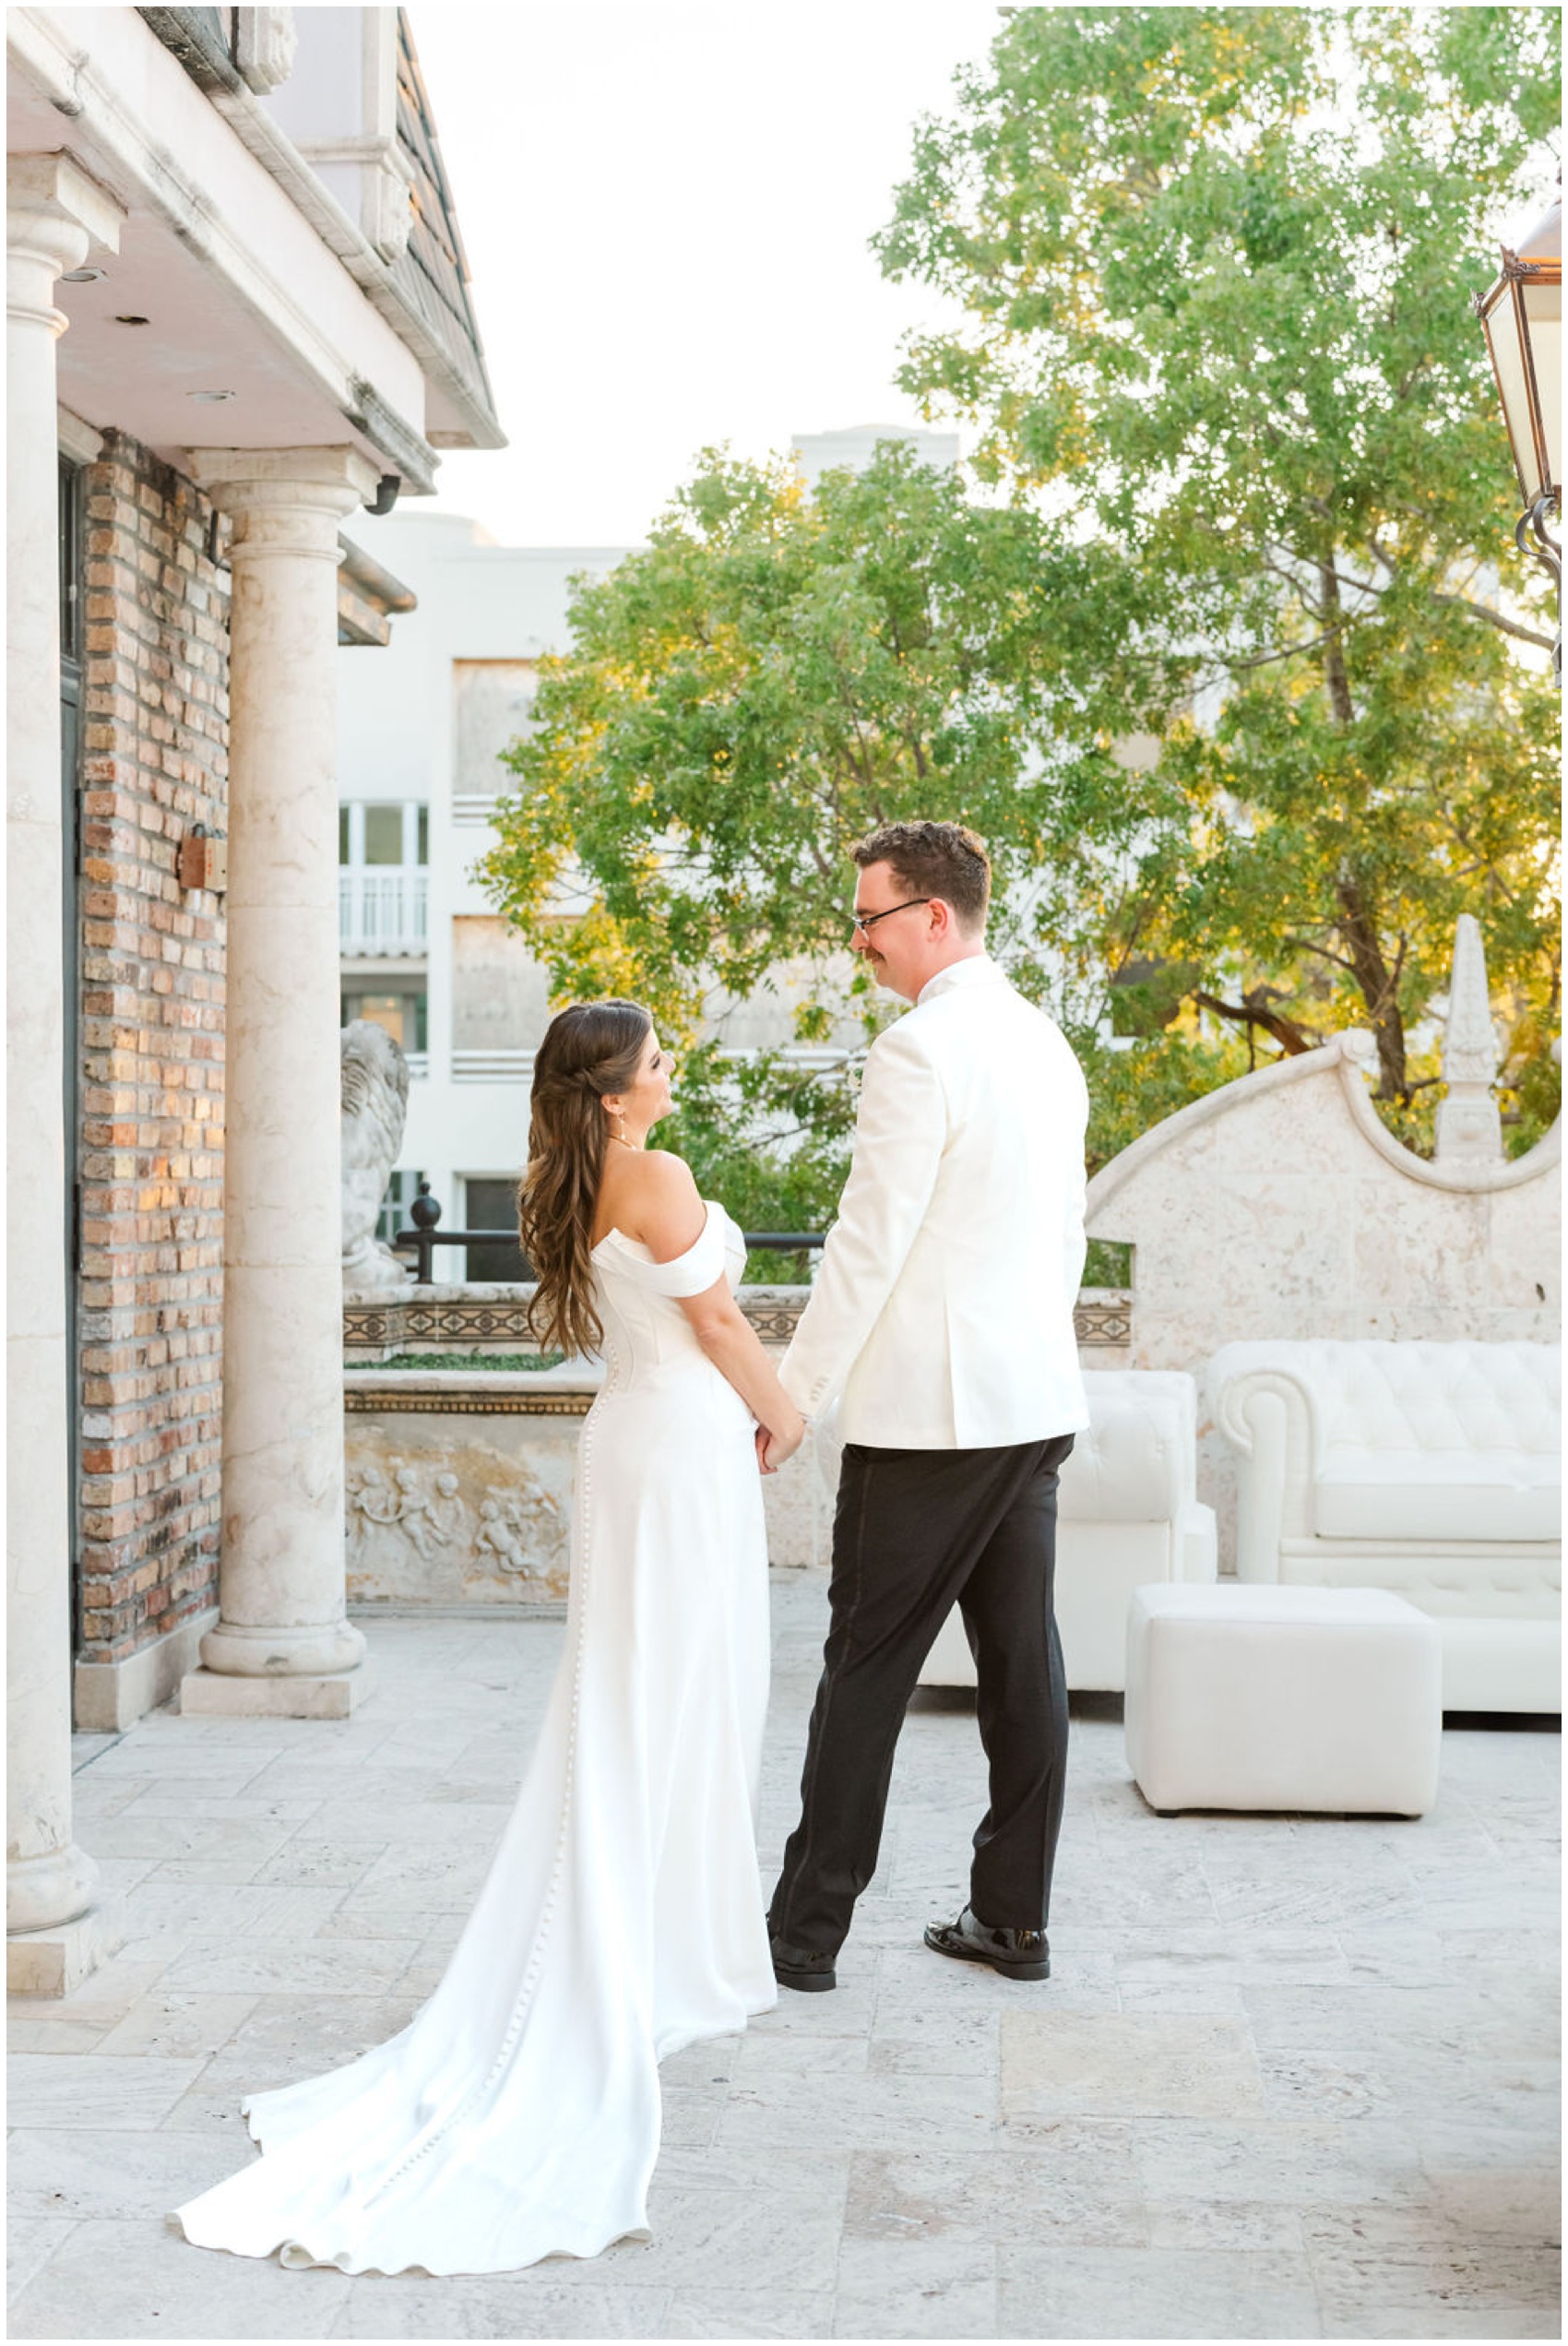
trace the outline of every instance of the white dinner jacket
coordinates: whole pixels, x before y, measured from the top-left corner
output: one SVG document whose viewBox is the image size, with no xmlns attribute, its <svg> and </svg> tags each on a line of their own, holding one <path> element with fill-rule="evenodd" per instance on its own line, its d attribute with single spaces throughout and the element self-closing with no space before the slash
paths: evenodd
<svg viewBox="0 0 1568 2346">
<path fill-rule="evenodd" d="M 1077 1361 L 1073 1313 L 1084 1263 L 1086 1083 L 1061 1029 L 1016 992 L 994 961 L 980 956 L 952 964 L 926 984 L 915 1007 L 877 1038 L 866 1059 L 850 1171 L 810 1300 L 779 1370 L 784 1387 L 804 1415 L 817 1416 L 841 1393 L 844 1440 L 891 1448 L 971 1448 L 1023 1443 L 1087 1427 L 1089 1417 Z"/>
</svg>

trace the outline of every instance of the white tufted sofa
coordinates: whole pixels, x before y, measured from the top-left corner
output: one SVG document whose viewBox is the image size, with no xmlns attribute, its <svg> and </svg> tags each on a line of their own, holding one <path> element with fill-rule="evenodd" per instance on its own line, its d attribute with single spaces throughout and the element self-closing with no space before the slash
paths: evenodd
<svg viewBox="0 0 1568 2346">
<path fill-rule="evenodd" d="M 1185 1373 L 1117 1370 L 1085 1373 L 1092 1424 L 1077 1436 L 1060 1480 L 1055 1604 L 1069 1686 L 1075 1690 L 1121 1691 L 1124 1685 L 1128 1602 L 1134 1587 L 1155 1581 L 1214 1581 L 1218 1566 L 1214 1511 L 1195 1498 L 1196 1382 Z M 957 1607 L 944 1624 L 921 1673 L 921 1685 L 975 1685 L 975 1670 Z"/>
<path fill-rule="evenodd" d="M 1561 1709 L 1561 1347 L 1543 1343 L 1326 1340 L 1233 1343 L 1221 1349 L 1208 1365 L 1209 1399 L 1218 1428 L 1238 1453 L 1238 1576 L 1241 1580 L 1379 1587 L 1395 1591 L 1437 1618 L 1443 1643 L 1443 1706 L 1448 1709 L 1550 1712 Z"/>
</svg>

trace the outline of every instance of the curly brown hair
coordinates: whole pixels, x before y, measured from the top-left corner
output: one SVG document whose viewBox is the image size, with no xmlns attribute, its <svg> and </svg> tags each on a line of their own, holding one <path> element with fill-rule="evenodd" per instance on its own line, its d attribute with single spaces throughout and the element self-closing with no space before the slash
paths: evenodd
<svg viewBox="0 0 1568 2346">
<path fill-rule="evenodd" d="M 594 1302 L 592 1233 L 609 1140 L 601 1098 L 631 1088 L 653 1022 L 649 1012 L 636 1002 L 613 998 L 565 1007 L 552 1018 L 536 1055 L 531 1095 L 529 1161 L 517 1191 L 519 1241 L 538 1282 L 526 1316 L 535 1340 L 578 1354 L 598 1351 L 604 1332 Z"/>
</svg>

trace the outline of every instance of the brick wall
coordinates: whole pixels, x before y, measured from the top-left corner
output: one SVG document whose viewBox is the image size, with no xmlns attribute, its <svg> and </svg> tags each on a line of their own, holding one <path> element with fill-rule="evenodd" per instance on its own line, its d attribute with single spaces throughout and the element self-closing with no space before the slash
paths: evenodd
<svg viewBox="0 0 1568 2346">
<path fill-rule="evenodd" d="M 179 887 L 177 844 L 196 822 L 227 831 L 228 578 L 207 552 L 210 507 L 196 488 L 126 436 L 110 433 L 99 461 L 84 470 L 86 627 L 82 711 L 81 1089 L 82 1659 L 117 1661 L 216 1602 L 220 1504 L 225 925 L 221 898 Z"/>
</svg>

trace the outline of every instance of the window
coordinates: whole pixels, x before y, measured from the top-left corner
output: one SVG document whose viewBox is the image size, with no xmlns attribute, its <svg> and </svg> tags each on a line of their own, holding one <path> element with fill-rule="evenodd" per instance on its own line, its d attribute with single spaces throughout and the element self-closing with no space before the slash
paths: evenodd
<svg viewBox="0 0 1568 2346">
<path fill-rule="evenodd" d="M 517 1232 L 516 1177 L 464 1177 L 464 1229 Z M 467 1249 L 467 1279 L 475 1281 L 517 1282 L 529 1280 L 533 1274 L 513 1235 L 482 1244 L 469 1244 Z"/>
<path fill-rule="evenodd" d="M 452 919 L 453 969 L 453 1050 L 459 1052 L 516 1052 L 532 1049 L 542 1036 L 550 1018 L 547 972 L 501 916 L 461 914 Z"/>
<path fill-rule="evenodd" d="M 341 1024 L 359 1018 L 382 1026 L 405 1054 L 423 1054 L 427 1049 L 427 994 L 422 990 L 344 993 L 340 998 Z"/>
<path fill-rule="evenodd" d="M 411 1207 L 419 1193 L 419 1184 L 427 1177 L 420 1171 L 399 1168 L 392 1173 L 378 1215 L 376 1233 L 386 1243 L 390 1244 L 399 1231 L 413 1227 L 411 1220 Z"/>
<path fill-rule="evenodd" d="M 339 864 L 346 868 L 422 868 L 429 863 L 429 806 L 420 802 L 350 802 L 339 805 Z"/>
<path fill-rule="evenodd" d="M 537 666 L 533 661 L 459 661 L 454 662 L 454 723 L 453 814 L 457 821 L 483 821 L 496 797 L 517 787 L 517 776 L 501 762 L 502 753 L 529 729 L 537 681 Z"/>
</svg>

